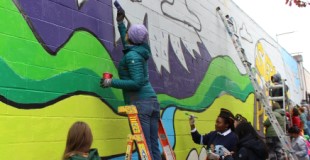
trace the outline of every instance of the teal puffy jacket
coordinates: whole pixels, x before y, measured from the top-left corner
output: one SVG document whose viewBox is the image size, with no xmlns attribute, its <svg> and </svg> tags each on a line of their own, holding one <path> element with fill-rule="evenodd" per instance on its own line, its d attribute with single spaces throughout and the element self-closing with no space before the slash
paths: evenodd
<svg viewBox="0 0 310 160">
<path fill-rule="evenodd" d="M 149 45 L 145 43 L 140 45 L 130 45 L 127 43 L 125 38 L 127 29 L 123 23 L 119 23 L 118 27 L 121 37 L 122 42 L 124 47 L 124 55 L 119 64 L 118 68 L 118 72 L 120 79 L 113 78 L 111 83 L 112 87 L 122 89 L 125 102 L 125 104 L 130 104 L 134 101 L 147 98 L 156 97 L 156 94 L 154 90 L 149 81 L 148 69 L 148 65 L 147 61 L 151 55 L 151 53 Z"/>
</svg>

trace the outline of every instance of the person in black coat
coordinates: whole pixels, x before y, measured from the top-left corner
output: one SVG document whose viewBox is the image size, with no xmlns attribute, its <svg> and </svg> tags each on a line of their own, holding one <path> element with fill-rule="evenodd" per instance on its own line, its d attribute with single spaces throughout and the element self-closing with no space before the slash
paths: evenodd
<svg viewBox="0 0 310 160">
<path fill-rule="evenodd" d="M 237 145 L 237 152 L 232 154 L 226 153 L 224 160 L 264 160 L 268 158 L 268 153 L 267 148 L 264 142 L 263 141 L 249 122 L 241 122 L 243 123 L 239 123 L 235 130 L 235 132 L 237 135 L 239 139 L 239 141 Z"/>
<path fill-rule="evenodd" d="M 283 88 L 273 88 L 275 89 L 270 89 L 269 91 L 269 95 L 272 97 L 279 97 L 283 96 Z M 281 78 L 281 75 L 278 73 L 271 76 L 271 80 L 274 85 L 280 85 L 284 83 Z M 285 103 L 287 107 L 288 102 L 287 91 L 288 93 L 289 87 L 285 84 L 284 90 L 285 98 L 286 102 L 285 100 Z M 281 108 L 286 107 L 284 106 L 283 105 L 283 99 L 279 99 L 281 100 L 275 100 L 275 102 L 278 102 L 281 107 Z"/>
</svg>

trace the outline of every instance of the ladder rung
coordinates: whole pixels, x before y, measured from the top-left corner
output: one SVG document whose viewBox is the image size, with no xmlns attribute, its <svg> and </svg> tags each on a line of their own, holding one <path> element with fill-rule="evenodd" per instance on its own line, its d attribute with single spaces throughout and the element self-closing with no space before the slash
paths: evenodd
<svg viewBox="0 0 310 160">
<path fill-rule="evenodd" d="M 285 86 L 282 84 L 278 84 L 280 85 L 274 85 L 268 87 L 271 89 L 283 88 Z"/>
<path fill-rule="evenodd" d="M 138 112 L 135 106 L 131 105 L 127 106 L 122 106 L 118 107 L 118 113 L 123 114 L 137 114 Z"/>
<path fill-rule="evenodd" d="M 280 97 L 271 97 L 268 99 L 275 101 L 280 100 L 284 100 L 284 97 L 282 96 Z"/>
<path fill-rule="evenodd" d="M 249 62 L 250 61 L 245 60 L 242 61 L 247 64 L 249 66 L 253 65 Z"/>
</svg>

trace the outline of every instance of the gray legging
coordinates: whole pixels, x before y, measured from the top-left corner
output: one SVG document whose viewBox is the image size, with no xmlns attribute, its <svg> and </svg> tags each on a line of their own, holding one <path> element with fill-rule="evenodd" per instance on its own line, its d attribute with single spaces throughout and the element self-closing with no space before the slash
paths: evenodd
<svg viewBox="0 0 310 160">
<path fill-rule="evenodd" d="M 283 160 L 285 156 L 284 153 L 282 145 L 278 137 L 266 137 L 266 143 L 268 148 L 269 156 L 269 160 Z"/>
</svg>

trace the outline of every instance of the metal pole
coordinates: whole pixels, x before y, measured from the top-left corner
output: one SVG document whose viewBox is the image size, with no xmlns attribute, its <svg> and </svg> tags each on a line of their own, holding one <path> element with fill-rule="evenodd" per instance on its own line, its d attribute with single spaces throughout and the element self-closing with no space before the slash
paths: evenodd
<svg viewBox="0 0 310 160">
<path fill-rule="evenodd" d="M 291 32 L 286 32 L 278 34 L 276 34 L 276 41 L 278 44 L 278 36 L 284 35 L 287 34 L 295 33 L 295 31 L 289 31 Z"/>
</svg>

